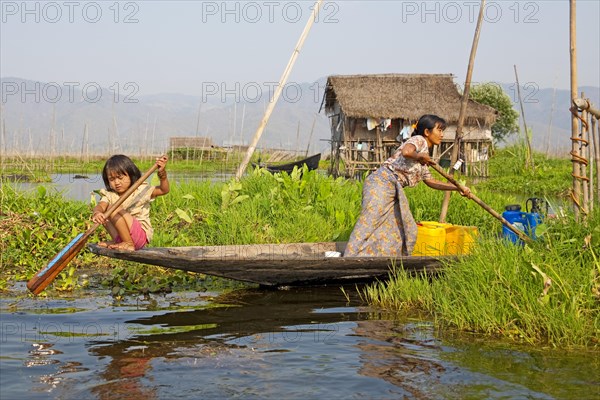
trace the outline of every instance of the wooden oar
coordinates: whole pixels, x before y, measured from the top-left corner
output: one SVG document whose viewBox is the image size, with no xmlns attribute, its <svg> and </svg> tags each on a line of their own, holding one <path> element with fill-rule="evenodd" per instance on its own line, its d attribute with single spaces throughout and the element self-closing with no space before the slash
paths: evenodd
<svg viewBox="0 0 600 400">
<path fill-rule="evenodd" d="M 524 241 L 528 242 L 532 242 L 532 239 L 526 235 L 521 231 L 515 227 L 497 212 L 472 193 L 468 196 L 485 210 L 493 216 L 499 220 L 508 228 Z M 433 164 L 429 165 L 451 183 L 455 185 L 462 193 L 466 188 L 457 181 L 442 168 L 438 164 Z"/>
<path fill-rule="evenodd" d="M 92 234 L 101 224 L 95 223 L 85 232 L 78 235 L 64 248 L 41 270 L 28 281 L 27 288 L 33 293 L 37 295 L 45 289 L 66 266 L 82 249 L 89 238 Z M 159 166 L 155 163 L 151 168 L 124 193 L 120 196 L 118 200 L 105 211 L 104 216 L 108 219 L 118 207 L 145 181 L 146 181 Z"/>
</svg>

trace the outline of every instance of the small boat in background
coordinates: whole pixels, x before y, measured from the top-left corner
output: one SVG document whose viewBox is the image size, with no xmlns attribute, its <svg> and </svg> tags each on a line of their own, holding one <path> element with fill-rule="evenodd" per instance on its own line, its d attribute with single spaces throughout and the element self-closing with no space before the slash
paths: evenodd
<svg viewBox="0 0 600 400">
<path fill-rule="evenodd" d="M 295 167 L 302 168 L 306 163 L 308 170 L 313 170 L 318 169 L 320 158 L 321 160 L 321 153 L 319 153 L 304 159 L 292 162 L 280 164 L 272 164 L 268 163 L 264 164 L 251 164 L 256 168 L 264 168 L 273 173 L 280 172 L 284 172 L 291 173 Z"/>
</svg>

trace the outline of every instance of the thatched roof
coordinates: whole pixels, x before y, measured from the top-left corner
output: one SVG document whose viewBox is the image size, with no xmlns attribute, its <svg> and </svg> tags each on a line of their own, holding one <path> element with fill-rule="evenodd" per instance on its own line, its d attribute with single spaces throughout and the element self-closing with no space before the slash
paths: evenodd
<svg viewBox="0 0 600 400">
<path fill-rule="evenodd" d="M 176 148 L 209 148 L 214 146 L 214 144 L 211 137 L 169 137 L 169 146 Z"/>
<path fill-rule="evenodd" d="M 345 116 L 356 118 L 401 118 L 414 121 L 424 114 L 434 114 L 443 118 L 450 124 L 457 124 L 460 109 L 461 95 L 458 91 L 451 74 L 379 74 L 369 75 L 329 76 L 325 92 L 325 109 L 330 114 L 334 112 L 334 105 L 337 100 Z M 470 100 L 467 109 L 465 124 L 489 126 L 495 122 L 497 112 L 491 107 Z"/>
</svg>

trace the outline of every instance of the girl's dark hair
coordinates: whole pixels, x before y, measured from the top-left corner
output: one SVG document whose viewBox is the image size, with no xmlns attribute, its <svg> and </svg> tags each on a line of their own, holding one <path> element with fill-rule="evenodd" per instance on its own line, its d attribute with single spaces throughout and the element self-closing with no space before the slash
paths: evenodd
<svg viewBox="0 0 600 400">
<path fill-rule="evenodd" d="M 442 118 L 435 115 L 427 114 L 422 116 L 421 116 L 412 134 L 412 136 L 418 135 L 423 136 L 426 129 L 432 130 L 438 125 L 441 130 L 445 130 L 447 126 L 446 121 Z"/>
<path fill-rule="evenodd" d="M 105 184 L 106 190 L 113 191 L 110 187 L 109 178 L 109 173 L 126 174 L 130 179 L 132 184 L 141 178 L 141 173 L 139 169 L 133 162 L 130 158 L 124 155 L 112 155 L 106 162 L 103 168 L 102 175 L 103 180 Z"/>
</svg>

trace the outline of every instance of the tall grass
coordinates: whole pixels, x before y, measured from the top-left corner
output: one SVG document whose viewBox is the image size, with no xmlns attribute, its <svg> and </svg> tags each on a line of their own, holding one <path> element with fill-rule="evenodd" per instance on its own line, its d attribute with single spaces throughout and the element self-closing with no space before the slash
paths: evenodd
<svg viewBox="0 0 600 400">
<path fill-rule="evenodd" d="M 562 347 L 576 346 L 589 347 L 600 347 L 600 207 L 585 219 L 576 221 L 572 213 L 567 212 L 554 219 L 548 219 L 536 230 L 540 237 L 534 243 L 523 246 L 499 239 L 501 225 L 471 202 L 465 203 L 454 196 L 448 216 L 449 222 L 464 225 L 477 225 L 482 234 L 472 254 L 448 265 L 443 274 L 433 279 L 424 275 L 415 277 L 398 267 L 390 275 L 390 280 L 366 286 L 362 291 L 363 298 L 373 306 L 390 311 L 414 310 L 431 314 L 441 327 L 508 337 L 524 342 Z M 517 203 L 516 196 L 549 196 L 555 198 L 566 195 L 571 185 L 570 164 L 569 159 L 549 159 L 534 153 L 535 171 L 525 168 L 524 147 L 519 145 L 499 151 L 490 161 L 490 170 L 492 177 L 473 186 L 479 198 L 500 212 L 506 204 Z M 416 219 L 436 220 L 439 207 L 427 207 L 432 203 L 430 195 L 423 194 L 409 197 Z"/>
<path fill-rule="evenodd" d="M 575 346 L 600 346 L 600 210 L 584 220 L 576 222 L 571 215 L 544 223 L 541 237 L 531 245 L 522 246 L 498 239 L 495 235 L 485 231 L 472 254 L 448 265 L 443 274 L 433 279 L 426 276 L 412 277 L 400 268 L 394 271 L 387 282 L 380 282 L 363 288 L 363 296 L 371 305 L 388 310 L 418 309 L 433 315 L 439 325 L 456 329 L 510 337 L 531 343 L 543 343 L 558 347 Z"/>
</svg>

